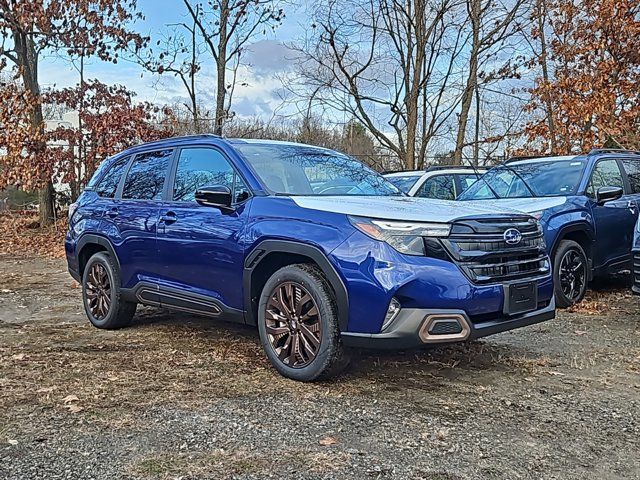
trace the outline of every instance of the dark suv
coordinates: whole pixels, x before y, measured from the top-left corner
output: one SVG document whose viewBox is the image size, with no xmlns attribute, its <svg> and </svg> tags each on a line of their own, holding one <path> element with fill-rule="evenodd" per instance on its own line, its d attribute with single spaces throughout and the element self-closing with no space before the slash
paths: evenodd
<svg viewBox="0 0 640 480">
<path fill-rule="evenodd" d="M 138 146 L 104 161 L 71 211 L 66 250 L 70 273 L 82 284 L 84 306 L 91 323 L 100 328 L 119 328 L 129 323 L 139 302 L 258 326 L 261 342 L 270 361 L 284 376 L 307 381 L 336 373 L 346 364 L 345 346 L 405 348 L 472 339 L 546 320 L 554 317 L 553 285 L 539 221 L 522 213 L 437 200 L 408 198 L 384 178 L 357 161 L 333 151 L 298 144 L 224 139 L 210 135 L 172 139 Z M 341 195 L 329 194 L 331 185 L 341 185 Z"/>
<path fill-rule="evenodd" d="M 580 301 L 584 297 L 588 283 L 594 277 L 632 270 L 631 247 L 640 199 L 640 152 L 623 150 L 597 149 L 585 155 L 572 156 L 514 159 L 492 169 L 460 196 L 459 200 L 481 200 L 483 204 L 503 208 L 508 207 L 527 212 L 539 219 L 543 227 L 548 251 L 554 267 L 555 294 L 557 305 L 562 308 Z"/>
</svg>

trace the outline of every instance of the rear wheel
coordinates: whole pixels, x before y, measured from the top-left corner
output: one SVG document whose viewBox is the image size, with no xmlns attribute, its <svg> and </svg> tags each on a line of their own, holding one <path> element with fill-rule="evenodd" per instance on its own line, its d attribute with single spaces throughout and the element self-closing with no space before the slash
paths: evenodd
<svg viewBox="0 0 640 480">
<path fill-rule="evenodd" d="M 562 240 L 559 244 L 554 256 L 554 278 L 556 303 L 559 308 L 566 308 L 579 302 L 583 299 L 586 293 L 588 281 L 588 261 L 583 249 L 578 243 L 570 240 Z"/>
<path fill-rule="evenodd" d="M 100 252 L 93 255 L 88 261 L 84 269 L 82 286 L 83 300 L 86 314 L 93 325 L 103 329 L 116 329 L 129 325 L 136 309 L 137 303 L 125 301 L 121 296 L 120 287 L 120 276 L 118 266 L 111 256 L 105 252 Z"/>
<path fill-rule="evenodd" d="M 340 336 L 336 303 L 331 289 L 321 271 L 316 266 L 305 264 L 298 264 L 284 267 L 273 274 L 265 284 L 259 301 L 258 324 L 261 342 L 269 360 L 279 373 L 291 379 L 302 381 L 311 381 L 329 378 L 336 375 L 345 368 L 348 362 Z"/>
</svg>

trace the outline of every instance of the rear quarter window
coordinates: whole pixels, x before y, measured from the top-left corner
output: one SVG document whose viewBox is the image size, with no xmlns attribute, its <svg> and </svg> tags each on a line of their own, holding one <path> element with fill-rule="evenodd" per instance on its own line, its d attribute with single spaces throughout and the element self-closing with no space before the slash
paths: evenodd
<svg viewBox="0 0 640 480">
<path fill-rule="evenodd" d="M 119 159 L 109 165 L 108 169 L 100 181 L 94 188 L 94 189 L 99 196 L 106 198 L 114 198 L 126 166 L 131 158 L 130 155 Z"/>
</svg>

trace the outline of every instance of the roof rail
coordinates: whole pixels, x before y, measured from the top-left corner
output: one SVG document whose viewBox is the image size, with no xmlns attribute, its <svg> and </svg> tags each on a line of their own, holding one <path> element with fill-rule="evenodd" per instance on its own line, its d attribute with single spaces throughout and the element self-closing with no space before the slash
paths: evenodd
<svg viewBox="0 0 640 480">
<path fill-rule="evenodd" d="M 432 165 L 434 166 L 430 166 L 424 171 L 435 171 L 442 170 L 455 169 L 474 170 L 473 166 L 469 165 Z M 476 167 L 475 168 L 476 169 L 482 169 L 487 167 L 480 166 Z"/>
<path fill-rule="evenodd" d="M 514 156 L 507 159 L 503 162 L 503 164 L 507 164 L 512 162 L 539 158 L 549 158 L 559 156 L 556 154 L 542 154 L 538 155 L 528 155 Z"/>
<path fill-rule="evenodd" d="M 622 153 L 640 155 L 640 151 L 629 150 L 625 149 L 609 148 L 595 148 L 595 149 L 590 150 L 589 155 L 606 153 Z"/>
<path fill-rule="evenodd" d="M 401 169 L 397 170 L 390 170 L 382 171 L 381 174 L 384 175 L 398 173 L 408 173 L 421 172 L 425 172 L 425 170 L 418 170 L 420 169 L 412 170 L 408 170 Z"/>
</svg>

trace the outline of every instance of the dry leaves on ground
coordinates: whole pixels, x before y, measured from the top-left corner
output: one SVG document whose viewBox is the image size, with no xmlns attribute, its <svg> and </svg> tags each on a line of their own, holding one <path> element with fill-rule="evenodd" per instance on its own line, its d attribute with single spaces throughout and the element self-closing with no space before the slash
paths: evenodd
<svg viewBox="0 0 640 480">
<path fill-rule="evenodd" d="M 65 254 L 64 249 L 64 239 L 67 229 L 67 222 L 66 217 L 58 220 L 55 225 L 39 229 L 37 214 L 30 212 L 13 212 L 0 214 L 0 229 L 3 233 L 0 237 L 0 254 L 23 255 L 27 256 L 36 255 L 51 258 L 63 258 Z"/>
</svg>

